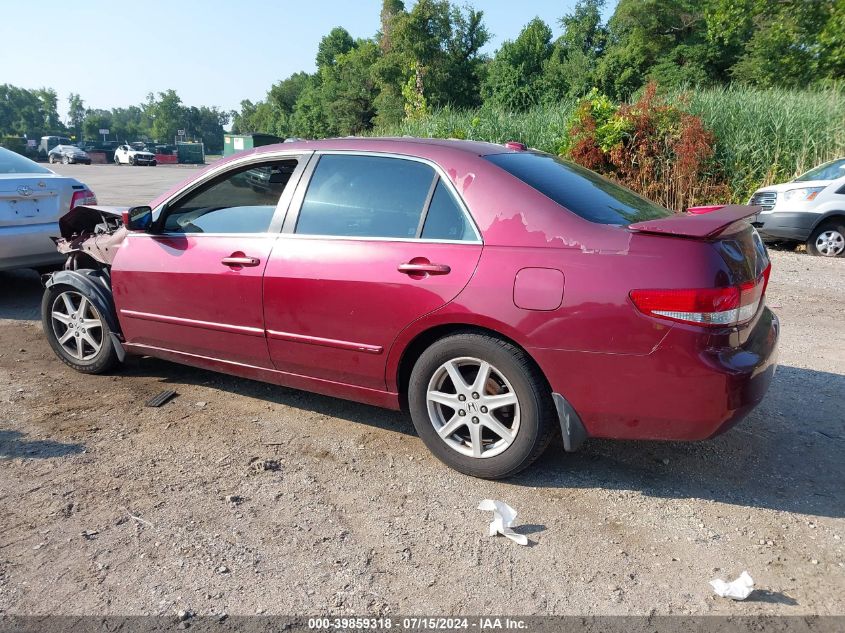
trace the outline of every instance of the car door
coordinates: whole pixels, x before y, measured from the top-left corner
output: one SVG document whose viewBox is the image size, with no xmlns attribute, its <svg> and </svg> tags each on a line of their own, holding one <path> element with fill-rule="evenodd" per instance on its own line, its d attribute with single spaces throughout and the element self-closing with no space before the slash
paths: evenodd
<svg viewBox="0 0 845 633">
<path fill-rule="evenodd" d="M 307 156 L 290 155 L 237 166 L 212 175 L 157 210 L 151 233 L 130 232 L 114 261 L 112 276 L 115 302 L 126 341 L 134 350 L 154 349 L 167 350 L 265 368 L 271 367 L 264 331 L 262 300 L 262 275 L 282 223 L 282 217 Z"/>
<path fill-rule="evenodd" d="M 375 389 L 384 389 L 386 355 L 397 334 L 410 323 L 453 299 L 469 281 L 482 250 L 480 235 L 448 179 L 432 163 L 408 157 L 326 152 L 316 154 L 295 196 L 282 233 L 266 267 L 264 281 L 265 322 L 271 359 L 278 370 Z"/>
</svg>

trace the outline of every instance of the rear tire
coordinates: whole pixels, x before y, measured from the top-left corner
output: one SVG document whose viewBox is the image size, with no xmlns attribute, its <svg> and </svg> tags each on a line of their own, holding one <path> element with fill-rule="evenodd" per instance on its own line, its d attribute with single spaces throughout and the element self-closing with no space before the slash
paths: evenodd
<svg viewBox="0 0 845 633">
<path fill-rule="evenodd" d="M 435 456 L 449 466 L 465 474 L 486 479 L 497 479 L 512 476 L 526 468 L 543 453 L 556 429 L 554 407 L 547 384 L 539 370 L 525 352 L 510 343 L 489 335 L 466 332 L 438 340 L 422 353 L 412 371 L 408 388 L 408 403 L 413 423 L 420 437 Z M 485 371 L 486 379 L 478 378 Z"/>
<path fill-rule="evenodd" d="M 115 365 L 118 360 L 106 321 L 94 306 L 75 288 L 65 285 L 48 286 L 44 294 L 41 307 L 43 328 L 49 344 L 58 357 L 66 364 L 79 372 L 93 374 L 105 373 Z"/>
<path fill-rule="evenodd" d="M 831 257 L 842 257 L 845 253 L 845 226 L 842 221 L 835 221 L 824 222 L 812 232 L 807 242 L 807 249 L 809 253 L 816 256 Z"/>
</svg>

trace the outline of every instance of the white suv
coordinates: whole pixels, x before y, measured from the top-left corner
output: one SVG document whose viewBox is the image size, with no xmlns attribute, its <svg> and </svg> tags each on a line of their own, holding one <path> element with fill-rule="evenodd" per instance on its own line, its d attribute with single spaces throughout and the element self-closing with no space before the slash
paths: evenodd
<svg viewBox="0 0 845 633">
<path fill-rule="evenodd" d="M 116 165 L 124 164 L 135 165 L 147 165 L 156 166 L 157 162 L 154 154 L 150 152 L 135 149 L 129 145 L 125 144 L 120 146 L 115 150 L 114 161 Z"/>
<path fill-rule="evenodd" d="M 806 242 L 808 252 L 814 255 L 830 257 L 842 257 L 845 253 L 845 157 L 823 164 L 787 183 L 768 186 L 757 190 L 750 199 L 749 205 L 762 205 L 763 209 L 752 222 L 766 241 Z"/>
</svg>

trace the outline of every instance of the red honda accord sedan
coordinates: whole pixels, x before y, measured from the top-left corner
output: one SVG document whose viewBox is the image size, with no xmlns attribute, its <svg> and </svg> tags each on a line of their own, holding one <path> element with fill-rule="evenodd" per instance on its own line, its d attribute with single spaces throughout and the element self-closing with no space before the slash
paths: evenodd
<svg viewBox="0 0 845 633">
<path fill-rule="evenodd" d="M 48 277 L 42 308 L 45 334 L 60 359 L 81 372 L 102 373 L 129 354 L 144 355 L 394 409 L 407 408 L 420 437 L 439 459 L 463 473 L 486 478 L 507 477 L 530 465 L 558 432 L 567 451 L 576 450 L 586 438 L 700 440 L 724 431 L 750 411 L 764 396 L 775 369 L 778 320 L 763 302 L 771 265 L 762 241 L 746 219 L 757 207 L 730 206 L 699 216 L 677 215 L 586 169 L 520 145 L 408 138 L 347 138 L 261 147 L 217 163 L 143 208 L 80 208 L 63 220 L 59 249 L 69 255 L 67 268 Z"/>
</svg>

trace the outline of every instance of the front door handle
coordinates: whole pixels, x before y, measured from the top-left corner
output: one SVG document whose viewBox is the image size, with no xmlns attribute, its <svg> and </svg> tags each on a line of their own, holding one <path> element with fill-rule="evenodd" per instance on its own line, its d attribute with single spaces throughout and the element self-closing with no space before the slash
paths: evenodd
<svg viewBox="0 0 845 633">
<path fill-rule="evenodd" d="M 251 267 L 259 265 L 260 261 L 258 258 L 241 255 L 234 255 L 221 259 L 222 264 L 232 267 Z"/>
<path fill-rule="evenodd" d="M 450 266 L 442 264 L 422 263 L 409 262 L 398 265 L 398 271 L 402 273 L 413 275 L 429 274 L 430 275 L 444 275 L 450 273 L 451 269 Z"/>
</svg>

